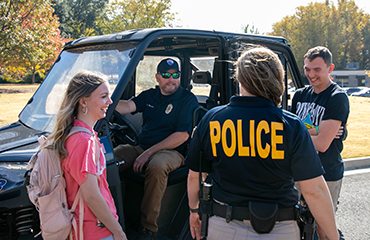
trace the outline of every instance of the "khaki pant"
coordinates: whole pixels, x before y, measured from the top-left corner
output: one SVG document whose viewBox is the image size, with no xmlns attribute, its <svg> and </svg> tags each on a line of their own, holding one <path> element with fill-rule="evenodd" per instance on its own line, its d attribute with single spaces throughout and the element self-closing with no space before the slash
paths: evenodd
<svg viewBox="0 0 370 240">
<path fill-rule="evenodd" d="M 297 224 L 295 220 L 276 222 L 275 226 L 271 232 L 267 234 L 259 234 L 254 231 L 249 220 L 242 221 L 236 220 L 232 220 L 228 224 L 224 218 L 214 216 L 209 219 L 208 233 L 207 240 L 259 240 L 265 239 L 266 240 L 300 240 L 300 231 Z"/>
<path fill-rule="evenodd" d="M 168 174 L 173 171 L 184 165 L 184 156 L 175 150 L 161 150 L 151 156 L 146 164 L 145 176 L 144 193 L 141 206 L 141 211 L 142 215 L 141 219 L 141 223 L 143 227 L 154 232 L 158 232 L 158 227 L 156 221 L 160 212 L 161 203 L 167 184 Z M 119 145 L 114 150 L 114 155 L 121 161 L 125 161 L 119 166 L 120 172 L 132 166 L 137 157 L 145 151 L 140 146 L 124 145 Z"/>
<path fill-rule="evenodd" d="M 326 181 L 332 200 L 334 211 L 335 212 L 337 211 L 337 207 L 342 184 L 342 179 L 335 181 Z M 299 196 L 300 198 L 301 193 L 300 188 L 298 183 L 296 181 L 295 186 L 297 188 Z M 316 229 L 317 232 L 320 232 L 320 229 Z M 328 239 L 326 236 L 325 239 Z"/>
<path fill-rule="evenodd" d="M 337 181 L 328 181 L 326 182 L 328 186 L 333 202 L 333 206 L 335 211 L 336 212 L 340 194 L 342 183 L 342 179 L 341 179 Z"/>
</svg>

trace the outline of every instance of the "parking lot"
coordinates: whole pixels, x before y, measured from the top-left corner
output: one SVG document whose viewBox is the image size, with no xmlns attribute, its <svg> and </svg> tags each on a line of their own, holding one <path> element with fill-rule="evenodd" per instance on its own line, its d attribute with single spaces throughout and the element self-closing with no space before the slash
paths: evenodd
<svg viewBox="0 0 370 240">
<path fill-rule="evenodd" d="M 370 97 L 370 88 L 366 87 L 344 87 L 343 89 L 346 91 L 348 96 L 367 97 Z"/>
</svg>

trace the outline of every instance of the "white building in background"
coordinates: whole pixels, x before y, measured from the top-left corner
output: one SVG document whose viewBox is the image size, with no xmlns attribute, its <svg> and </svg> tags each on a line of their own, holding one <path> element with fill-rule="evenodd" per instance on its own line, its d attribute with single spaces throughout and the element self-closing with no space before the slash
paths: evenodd
<svg viewBox="0 0 370 240">
<path fill-rule="evenodd" d="M 342 87 L 354 87 L 361 86 L 370 87 L 370 73 L 366 73 L 365 70 L 335 70 L 331 73 L 332 79 Z"/>
</svg>

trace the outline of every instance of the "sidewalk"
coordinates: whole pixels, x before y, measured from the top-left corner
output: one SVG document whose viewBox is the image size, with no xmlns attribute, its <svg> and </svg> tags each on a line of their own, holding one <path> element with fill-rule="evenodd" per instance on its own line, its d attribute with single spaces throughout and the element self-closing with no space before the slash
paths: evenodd
<svg viewBox="0 0 370 240">
<path fill-rule="evenodd" d="M 368 157 L 351 158 L 347 159 L 343 159 L 345 171 L 347 170 L 351 170 L 365 168 L 369 168 L 370 166 L 370 156 L 366 156 Z"/>
</svg>

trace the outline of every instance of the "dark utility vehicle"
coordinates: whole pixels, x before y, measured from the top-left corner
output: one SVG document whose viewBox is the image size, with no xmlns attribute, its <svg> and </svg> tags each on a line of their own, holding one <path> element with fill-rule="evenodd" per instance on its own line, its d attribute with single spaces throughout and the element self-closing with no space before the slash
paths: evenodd
<svg viewBox="0 0 370 240">
<path fill-rule="evenodd" d="M 166 57 L 171 57 L 177 60 L 181 67 L 181 86 L 191 91 L 197 96 L 200 106 L 194 116 L 194 127 L 207 109 L 228 103 L 231 96 L 239 93 L 238 84 L 235 83 L 233 63 L 245 46 L 256 44 L 266 46 L 277 53 L 286 69 L 285 84 L 297 88 L 303 87 L 303 83 L 290 47 L 284 38 L 210 31 L 179 29 L 141 29 L 100 36 L 77 39 L 66 44 L 44 81 L 19 115 L 19 121 L 0 126 L 0 239 L 32 239 L 39 231 L 38 213 L 30 202 L 23 183 L 26 166 L 32 154 L 36 152 L 38 147 L 37 138 L 41 135 L 50 133 L 54 126 L 55 116 L 67 84 L 74 75 L 82 70 L 95 70 L 106 74 L 109 78 L 113 103 L 108 110 L 105 118 L 97 122 L 95 128 L 106 151 L 108 181 L 114 198 L 121 224 L 129 235 L 134 232 L 140 220 L 140 203 L 143 192 L 143 175 L 126 173 L 120 176 L 117 165 L 117 161 L 113 153 L 113 148 L 122 143 L 137 144 L 137 133 L 140 129 L 141 118 L 140 114 L 122 116 L 114 110 L 115 106 L 119 99 L 128 99 L 156 85 L 155 77 L 156 67 L 160 60 Z M 161 211 L 158 221 L 159 231 L 153 235 L 153 239 L 190 239 L 188 220 L 189 213 L 187 201 L 186 186 L 187 168 L 183 167 L 170 174 L 167 189 L 163 198 Z M 288 109 L 288 91 L 286 90 L 281 108 Z"/>
</svg>

